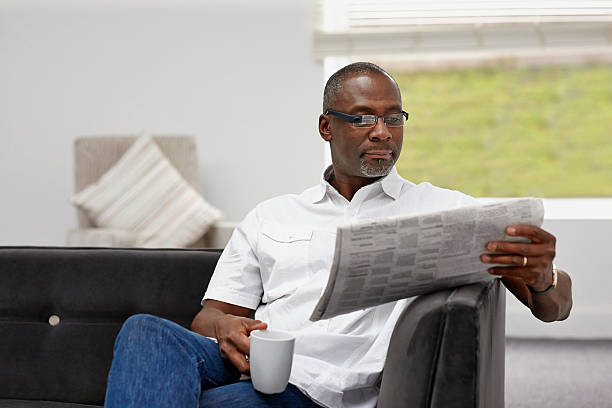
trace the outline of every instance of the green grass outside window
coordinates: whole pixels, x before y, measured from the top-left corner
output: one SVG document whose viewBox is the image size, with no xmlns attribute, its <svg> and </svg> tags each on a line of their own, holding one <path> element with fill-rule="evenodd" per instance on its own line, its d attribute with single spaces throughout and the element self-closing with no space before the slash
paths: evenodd
<svg viewBox="0 0 612 408">
<path fill-rule="evenodd" d="M 610 197 L 612 193 L 612 66 L 590 66 L 566 68 L 553 67 L 525 69 L 482 69 L 442 72 L 393 73 L 401 88 L 404 107 L 411 115 L 404 129 L 403 151 L 397 165 L 400 175 L 414 182 L 427 181 L 440 186 L 459 190 L 475 196 Z"/>
</svg>

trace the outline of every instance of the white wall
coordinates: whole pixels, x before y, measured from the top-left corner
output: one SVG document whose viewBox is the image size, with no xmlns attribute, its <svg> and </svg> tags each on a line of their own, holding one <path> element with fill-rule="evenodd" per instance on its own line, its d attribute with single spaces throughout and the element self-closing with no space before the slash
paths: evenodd
<svg viewBox="0 0 612 408">
<path fill-rule="evenodd" d="M 612 338 L 612 252 L 610 244 L 612 229 L 612 218 L 605 219 L 546 219 L 542 226 L 557 237 L 557 254 L 555 262 L 560 268 L 569 272 L 572 278 L 573 299 L 574 303 L 570 317 L 565 321 L 550 323 L 543 323 L 533 317 L 528 309 L 515 299 L 511 294 L 507 295 L 507 313 L 506 332 L 507 336 L 522 337 L 562 337 L 585 338 Z"/>
<path fill-rule="evenodd" d="M 145 128 L 154 133 L 185 133 L 197 136 L 202 181 L 206 198 L 224 211 L 228 220 L 237 221 L 260 200 L 287 192 L 298 192 L 317 181 L 324 161 L 323 146 L 316 129 L 324 77 L 323 65 L 312 58 L 313 2 L 276 0 L 158 1 L 0 1 L 0 245 L 63 245 L 66 231 L 77 224 L 69 198 L 73 190 L 72 142 L 80 135 L 133 133 Z M 609 247 L 612 216 L 600 220 L 547 219 L 545 226 L 558 236 L 558 264 L 572 273 L 575 303 L 571 318 L 565 322 L 547 324 L 538 322 L 525 308 L 508 295 L 507 335 L 535 336 L 612 337 L 612 252 Z"/>
<path fill-rule="evenodd" d="M 273 0 L 163 1 L 29 1 L 0 1 L 0 241 L 0 245 L 63 245 L 67 229 L 76 226 L 76 216 L 68 199 L 73 191 L 73 166 L 72 143 L 79 135 L 135 133 L 145 128 L 152 133 L 182 133 L 196 136 L 205 198 L 225 212 L 227 220 L 239 220 L 259 201 L 282 193 L 297 192 L 317 182 L 323 163 L 323 144 L 316 129 L 322 94 L 323 66 L 311 57 L 314 2 Z"/>
</svg>

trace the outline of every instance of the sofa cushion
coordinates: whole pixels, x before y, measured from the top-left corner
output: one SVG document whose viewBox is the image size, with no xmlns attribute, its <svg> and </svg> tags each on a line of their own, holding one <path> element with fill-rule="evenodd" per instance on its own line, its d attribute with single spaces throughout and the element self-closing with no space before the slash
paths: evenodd
<svg viewBox="0 0 612 408">
<path fill-rule="evenodd" d="M 186 327 L 201 308 L 200 302 L 218 258 L 220 252 L 212 250 L 90 249 L 72 248 L 0 247 L 0 362 L 0 399 L 61 401 L 84 404 L 103 404 L 107 375 L 111 364 L 114 341 L 125 319 L 136 313 L 149 313 L 174 321 Z"/>
<path fill-rule="evenodd" d="M 0 408 L 98 408 L 103 405 L 92 405 L 73 403 L 69 403 L 50 401 L 32 400 L 28 400 L 0 399 Z"/>
<path fill-rule="evenodd" d="M 221 217 L 220 212 L 203 199 L 182 177 L 161 151 L 153 139 L 146 135 L 139 137 L 118 162 L 97 181 L 76 194 L 72 198 L 73 203 L 88 214 L 93 223 L 99 227 L 128 230 L 140 234 L 143 240 L 137 246 L 148 247 L 185 247 L 204 235 L 209 226 Z"/>
</svg>

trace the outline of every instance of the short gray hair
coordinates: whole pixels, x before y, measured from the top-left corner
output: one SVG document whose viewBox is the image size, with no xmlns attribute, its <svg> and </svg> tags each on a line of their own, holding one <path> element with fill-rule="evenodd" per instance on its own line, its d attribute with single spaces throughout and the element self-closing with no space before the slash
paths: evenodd
<svg viewBox="0 0 612 408">
<path fill-rule="evenodd" d="M 349 77 L 357 75 L 370 74 L 378 74 L 386 76 L 394 82 L 400 94 L 399 87 L 394 78 L 383 69 L 377 65 L 369 62 L 355 62 L 344 67 L 332 74 L 325 85 L 323 97 L 323 113 L 332 108 L 336 101 L 337 96 L 342 89 L 343 81 Z"/>
</svg>

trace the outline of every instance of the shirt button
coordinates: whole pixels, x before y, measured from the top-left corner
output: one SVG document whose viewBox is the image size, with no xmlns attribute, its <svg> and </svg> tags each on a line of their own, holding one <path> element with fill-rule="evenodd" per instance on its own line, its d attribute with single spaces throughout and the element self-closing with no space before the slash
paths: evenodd
<svg viewBox="0 0 612 408">
<path fill-rule="evenodd" d="M 56 315 L 51 315 L 48 320 L 49 324 L 54 327 L 55 326 L 59 325 L 60 321 L 60 317 Z"/>
</svg>

